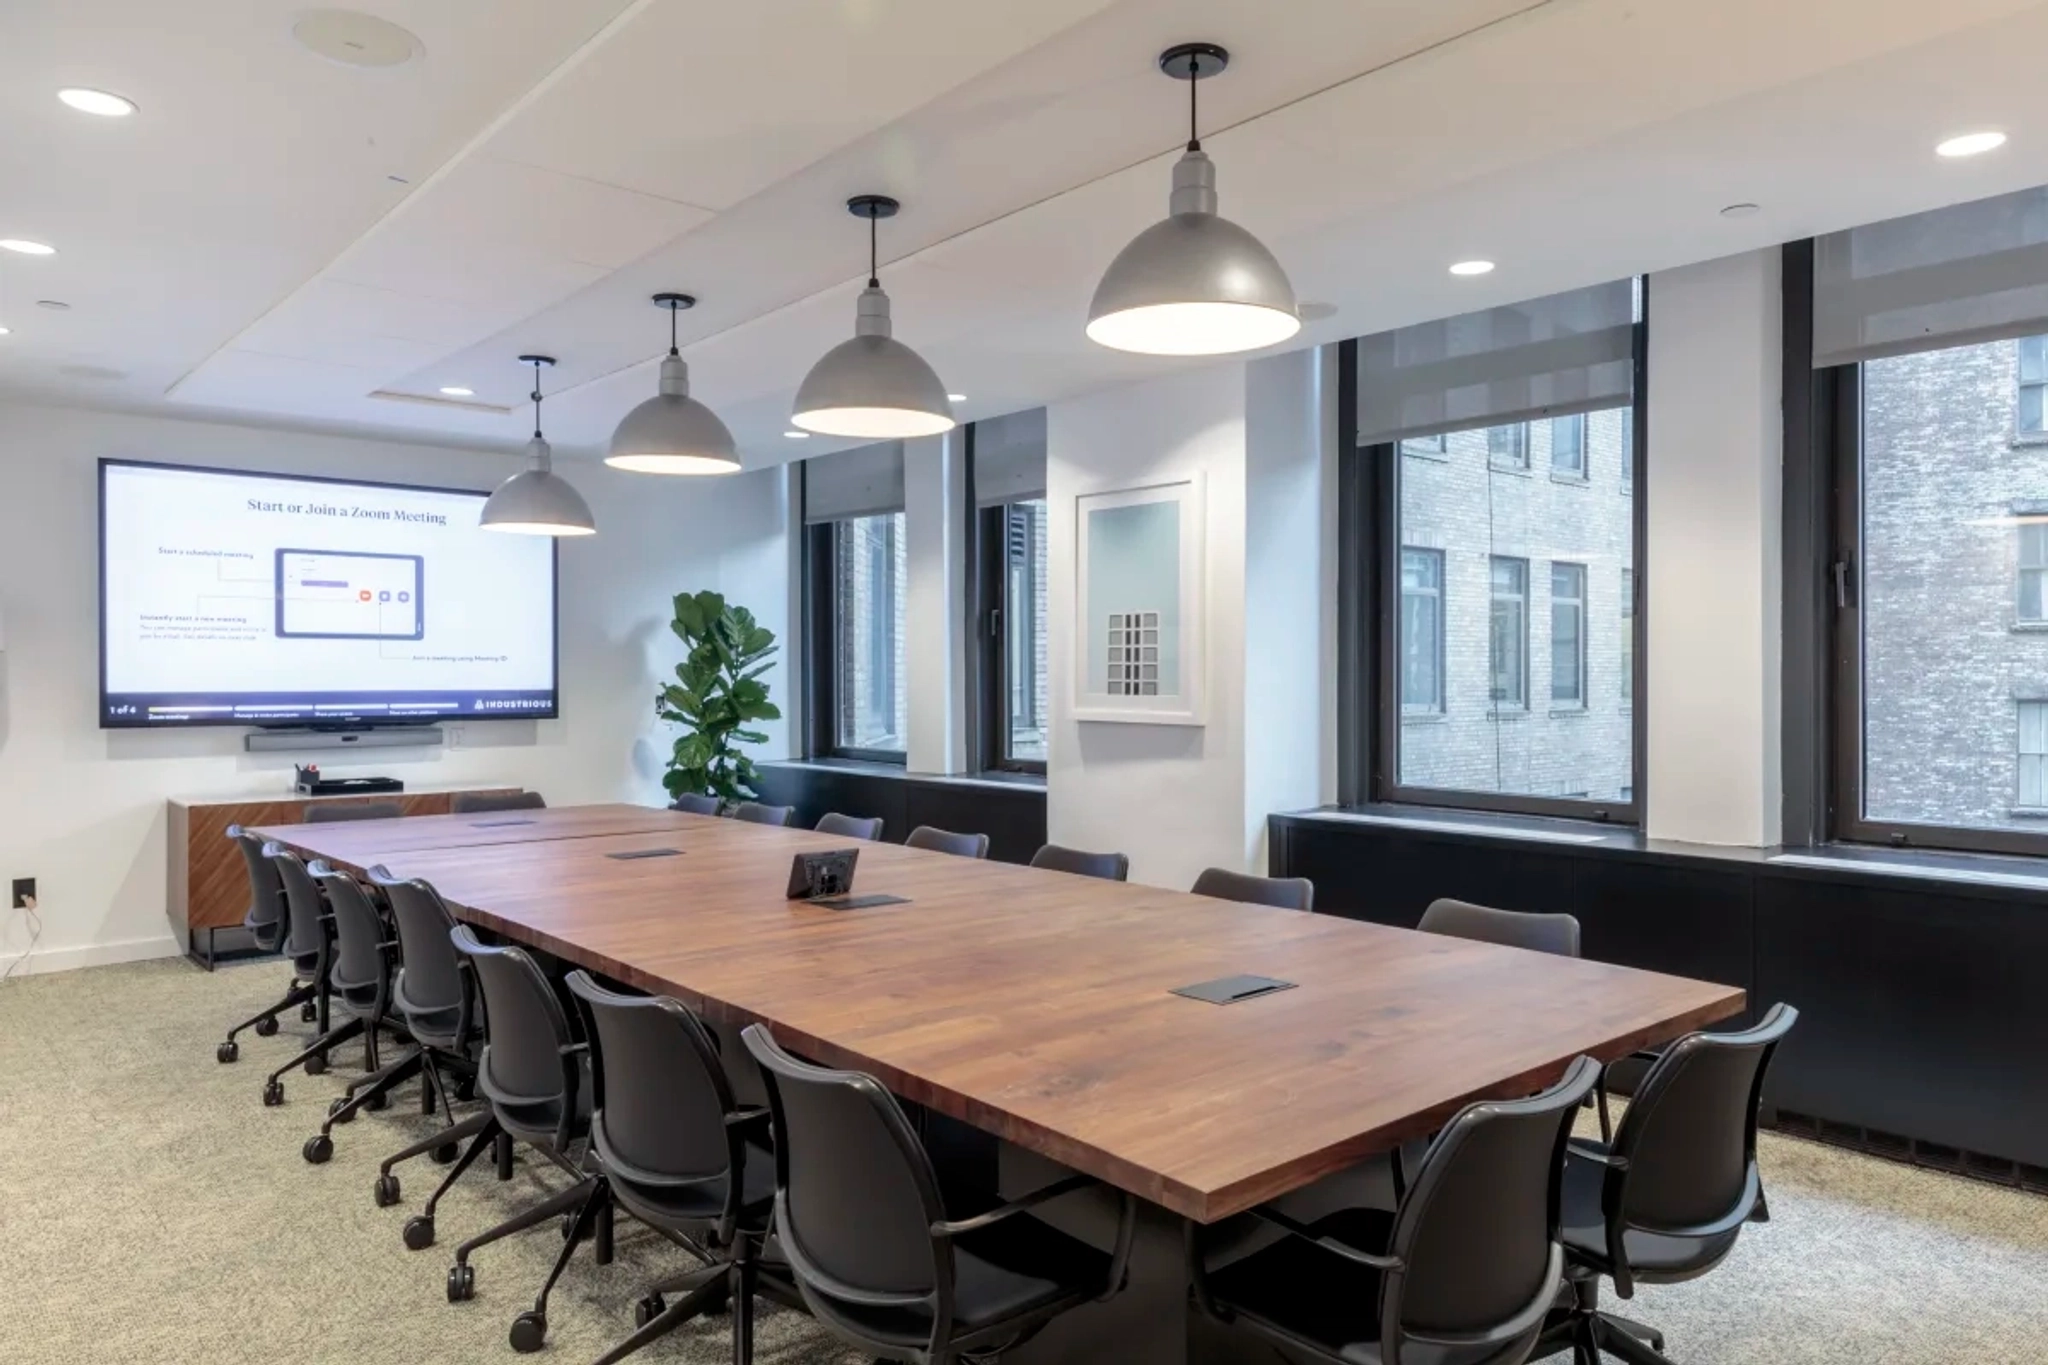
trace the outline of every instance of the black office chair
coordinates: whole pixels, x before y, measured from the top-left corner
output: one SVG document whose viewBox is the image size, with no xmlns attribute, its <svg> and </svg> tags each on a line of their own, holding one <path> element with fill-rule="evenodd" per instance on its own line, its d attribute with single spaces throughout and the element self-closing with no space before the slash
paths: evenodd
<svg viewBox="0 0 2048 1365">
<path fill-rule="evenodd" d="M 475 1274 L 469 1258 L 483 1246 L 573 1212 L 561 1251 L 532 1308 L 514 1318 L 510 1343 L 521 1352 L 538 1351 L 545 1343 L 547 1298 L 580 1242 L 594 1236 L 598 1264 L 612 1261 L 612 1210 L 605 1182 L 581 1168 L 573 1149 L 590 1135 L 590 1093 L 585 1074 L 588 1046 L 576 1038 L 556 993 L 530 956 L 515 946 L 494 947 L 483 944 L 466 925 L 450 932 L 451 942 L 474 969 L 486 1015 L 486 1037 L 477 1082 L 491 1106 L 492 1119 L 475 1136 L 421 1213 L 407 1222 L 405 1244 L 416 1250 L 433 1243 L 435 1203 L 501 1132 L 529 1147 L 572 1178 L 573 1184 L 459 1245 L 445 1290 L 451 1304 L 474 1297 Z"/>
<path fill-rule="evenodd" d="M 1727 1258 L 1745 1222 L 1769 1220 L 1756 1158 L 1757 1115 L 1764 1078 L 1775 1048 L 1797 1021 L 1798 1010 L 1779 1002 L 1752 1028 L 1732 1034 L 1693 1033 L 1670 1045 L 1646 1073 L 1621 1121 L 1612 1145 L 1574 1138 L 1566 1157 L 1563 1181 L 1563 1232 L 1573 1301 L 1547 1326 L 1542 1345 L 1554 1351 L 1569 1347 L 1582 1362 L 1606 1352 L 1634 1365 L 1669 1365 L 1659 1331 L 1598 1309 L 1599 1277 L 1610 1277 L 1620 1298 L 1632 1298 L 1635 1285 L 1681 1282 L 1706 1274 Z"/>
<path fill-rule="evenodd" d="M 305 810 L 304 823 L 325 823 L 402 817 L 403 813 L 401 803 L 395 800 L 383 801 L 318 801 L 309 803 Z"/>
<path fill-rule="evenodd" d="M 717 816 L 721 813 L 722 803 L 719 797 L 698 793 L 684 793 L 677 796 L 671 803 L 669 809 L 686 813 L 709 816 Z"/>
<path fill-rule="evenodd" d="M 528 791 L 514 792 L 462 792 L 452 795 L 450 809 L 452 814 L 474 814 L 544 809 L 547 804 L 540 793 Z"/>
<path fill-rule="evenodd" d="M 822 816 L 815 827 L 817 832 L 835 836 L 852 838 L 864 841 L 879 841 L 882 837 L 885 822 L 881 817 L 867 818 L 852 817 L 837 813 L 828 813 Z"/>
<path fill-rule="evenodd" d="M 774 1173 L 767 1110 L 737 1104 L 713 1039 L 696 1016 L 672 998 L 618 995 L 579 969 L 568 974 L 567 985 L 579 1004 L 591 1049 L 593 1089 L 592 1142 L 612 1198 L 641 1221 L 697 1253 L 705 1265 L 655 1286 L 636 1306 L 636 1332 L 602 1356 L 597 1365 L 612 1365 L 720 1304 L 731 1307 L 732 1357 L 736 1365 L 751 1360 L 753 1303 L 758 1285 L 787 1303 L 798 1301 L 785 1267 L 773 1268 L 762 1281 L 761 1251 L 773 1219 Z M 671 1305 L 664 1295 L 684 1295 Z"/>
<path fill-rule="evenodd" d="M 289 928 L 282 951 L 294 961 L 294 971 L 313 986 L 316 1036 L 308 1046 L 265 1078 L 261 1101 L 268 1108 L 284 1103 L 283 1075 L 301 1067 L 310 1076 L 327 1072 L 330 1049 L 362 1032 L 361 1019 L 351 1018 L 332 1028 L 330 976 L 336 954 L 329 913 L 322 892 L 298 857 L 276 842 L 264 844 L 261 855 L 272 866 L 284 890 Z"/>
<path fill-rule="evenodd" d="M 1417 925 L 1419 931 L 1570 957 L 1580 956 L 1580 926 L 1575 916 L 1495 909 L 1453 899 L 1441 898 L 1430 903 Z"/>
<path fill-rule="evenodd" d="M 459 1156 L 458 1144 L 482 1131 L 492 1117 L 486 1108 L 460 1121 L 454 1120 L 453 1101 L 468 1098 L 475 1079 L 474 1051 L 480 1035 L 478 1006 L 473 976 L 466 961 L 457 954 L 450 936 L 456 922 L 437 891 L 424 880 L 395 878 L 382 866 L 369 869 L 370 881 L 383 892 L 397 933 L 402 967 L 392 986 L 392 1002 L 422 1054 L 424 1113 L 438 1100 L 449 1126 L 384 1158 L 372 1193 L 377 1207 L 390 1207 L 400 1201 L 401 1185 L 394 1168 L 422 1152 L 445 1164 Z M 450 1094 L 449 1076 L 457 1080 L 456 1093 Z"/>
<path fill-rule="evenodd" d="M 928 826 L 918 826 L 905 841 L 905 847 L 927 850 L 978 859 L 986 858 L 990 841 L 986 834 L 955 833 Z"/>
<path fill-rule="evenodd" d="M 1190 1267 L 1198 1307 L 1220 1322 L 1239 1325 L 1289 1354 L 1338 1365 L 1518 1365 L 1530 1357 L 1562 1287 L 1565 1263 L 1560 1241 L 1560 1170 L 1574 1114 L 1593 1084 L 1598 1065 L 1583 1056 L 1550 1088 L 1528 1099 L 1467 1105 L 1432 1141 L 1414 1184 L 1394 1213 L 1347 1208 L 1306 1226 L 1268 1207 L 1252 1215 L 1286 1234 L 1278 1241 L 1215 1271 L 1206 1270 L 1198 1240 L 1191 1248 Z"/>
<path fill-rule="evenodd" d="M 751 801 L 740 802 L 733 812 L 734 818 L 744 822 L 775 826 L 788 826 L 794 811 L 794 807 L 770 805 Z"/>
<path fill-rule="evenodd" d="M 1025 1213 L 1051 1200 L 1099 1185 L 1089 1177 L 1075 1175 L 975 1217 L 949 1220 L 928 1154 L 895 1098 L 870 1076 L 808 1065 L 782 1050 L 762 1025 L 746 1028 L 742 1038 L 763 1071 L 773 1116 L 776 1150 L 775 1230 L 803 1300 L 819 1323 L 860 1352 L 914 1365 L 949 1365 L 965 1357 L 991 1359 L 1027 1340 L 1053 1318 L 1086 1302 L 1106 1300 L 1122 1287 L 1134 1228 L 1135 1200 L 1124 1194 L 1114 1253 L 1106 1254 Z"/>
<path fill-rule="evenodd" d="M 1304 878 L 1268 878 L 1211 867 L 1201 873 L 1191 888 L 1192 894 L 1239 902 L 1307 912 L 1313 909 L 1313 882 Z"/>
<path fill-rule="evenodd" d="M 263 856 L 264 840 L 234 824 L 225 833 L 235 842 L 246 864 L 251 887 L 251 903 L 242 925 L 263 952 L 282 952 L 287 946 L 290 924 L 283 886 L 270 862 Z M 224 1064 L 236 1062 L 240 1053 L 236 1035 L 252 1028 L 258 1036 L 271 1037 L 279 1031 L 278 1014 L 297 1006 L 305 1019 L 314 1012 L 319 961 L 316 953 L 290 955 L 294 974 L 288 991 L 278 1002 L 229 1029 L 226 1040 L 217 1046 L 217 1061 Z"/>
<path fill-rule="evenodd" d="M 1128 879 L 1129 858 L 1121 853 L 1094 853 L 1048 844 L 1036 852 L 1029 863 L 1031 867 L 1120 882 Z"/>
</svg>

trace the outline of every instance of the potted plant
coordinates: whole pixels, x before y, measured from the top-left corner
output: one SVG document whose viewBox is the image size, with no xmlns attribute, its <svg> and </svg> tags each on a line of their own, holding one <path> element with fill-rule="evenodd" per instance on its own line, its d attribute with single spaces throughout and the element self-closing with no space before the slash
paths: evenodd
<svg viewBox="0 0 2048 1365">
<path fill-rule="evenodd" d="M 759 625 L 747 608 L 729 605 L 721 593 L 681 593 L 674 598 L 671 630 L 687 645 L 687 656 L 676 666 L 676 682 L 665 685 L 655 701 L 659 718 L 687 728 L 675 742 L 663 783 L 672 798 L 688 793 L 713 795 L 726 807 L 755 797 L 757 769 L 739 745 L 765 743 L 769 737 L 751 726 L 781 717 L 762 679 L 777 649 L 774 633 Z"/>
</svg>

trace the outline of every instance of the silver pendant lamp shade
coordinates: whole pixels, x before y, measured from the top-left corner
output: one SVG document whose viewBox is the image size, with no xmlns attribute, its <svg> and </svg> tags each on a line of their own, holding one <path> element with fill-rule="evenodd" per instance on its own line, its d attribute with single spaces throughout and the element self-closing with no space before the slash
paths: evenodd
<svg viewBox="0 0 2048 1365">
<path fill-rule="evenodd" d="M 1229 62 L 1226 50 L 1210 44 L 1182 44 L 1161 54 L 1161 71 L 1190 84 L 1190 141 L 1173 174 L 1169 217 L 1136 236 L 1113 260 L 1094 293 L 1086 332 L 1091 339 L 1112 349 L 1160 355 L 1220 355 L 1273 345 L 1292 337 L 1301 327 L 1294 290 L 1278 260 L 1253 234 L 1217 214 L 1216 169 L 1195 135 L 1195 85 L 1202 79 L 1220 73 Z"/>
<path fill-rule="evenodd" d="M 525 450 L 532 466 L 506 481 L 487 499 L 478 521 L 482 528 L 502 532 L 554 536 L 594 535 L 597 526 L 587 503 L 572 485 L 551 471 L 551 449 L 540 430 L 540 369 L 556 362 L 549 356 L 527 355 L 519 359 L 534 366 L 535 431 Z"/>
<path fill-rule="evenodd" d="M 605 464 L 633 472 L 675 475 L 705 475 L 737 472 L 741 467 L 732 433 L 711 409 L 689 395 L 687 363 L 681 358 L 676 343 L 675 318 L 680 310 L 694 306 L 695 298 L 686 294 L 666 293 L 653 296 L 653 303 L 669 310 L 671 321 L 671 349 L 661 364 L 658 394 L 633 408 L 614 430 Z"/>
<path fill-rule="evenodd" d="M 884 196 L 864 194 L 848 201 L 848 211 L 871 222 L 871 268 L 867 286 L 858 298 L 855 337 L 834 347 L 812 367 L 799 389 L 791 420 L 795 426 L 816 433 L 876 440 L 938 435 L 956 426 L 945 386 L 919 354 L 891 336 L 890 303 L 876 276 L 875 222 L 898 212 L 898 201 Z"/>
</svg>

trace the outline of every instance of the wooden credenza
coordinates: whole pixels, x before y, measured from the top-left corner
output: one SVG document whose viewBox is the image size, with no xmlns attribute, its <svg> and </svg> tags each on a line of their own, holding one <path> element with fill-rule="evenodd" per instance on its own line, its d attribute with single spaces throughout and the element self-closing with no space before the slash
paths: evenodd
<svg viewBox="0 0 2048 1365">
<path fill-rule="evenodd" d="M 209 968 L 213 965 L 214 931 L 239 927 L 250 907 L 249 875 L 239 849 L 226 837 L 227 828 L 301 823 L 312 805 L 398 801 L 405 816 L 447 814 L 458 792 L 518 792 L 519 786 L 489 786 L 324 797 L 247 795 L 214 799 L 172 798 L 168 803 L 168 908 L 173 927 L 185 952 Z"/>
</svg>

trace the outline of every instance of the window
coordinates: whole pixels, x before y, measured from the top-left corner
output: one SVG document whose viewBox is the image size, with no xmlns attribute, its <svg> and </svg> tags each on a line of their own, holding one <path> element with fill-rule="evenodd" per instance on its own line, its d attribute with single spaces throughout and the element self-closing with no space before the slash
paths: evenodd
<svg viewBox="0 0 2048 1365">
<path fill-rule="evenodd" d="M 1622 409 L 1621 414 L 1621 424 L 1620 446 L 1625 455 L 1620 461 L 1620 485 L 1625 496 L 1633 489 L 1635 460 L 1626 453 L 1635 450 L 1634 425 L 1634 414 L 1632 409 Z"/>
<path fill-rule="evenodd" d="M 1048 650 L 1049 510 L 1045 494 L 1045 409 L 1039 408 L 976 421 L 965 435 L 976 509 L 970 548 L 970 611 L 980 625 L 968 642 L 970 753 L 978 770 L 1044 773 L 1047 760 L 1050 717 L 1050 679 Z"/>
<path fill-rule="evenodd" d="M 1526 678 L 1527 649 L 1528 561 L 1495 555 L 1490 559 L 1491 607 L 1489 630 L 1489 654 L 1490 702 L 1499 707 L 1525 707 L 1527 703 Z"/>
<path fill-rule="evenodd" d="M 1525 470 L 1529 468 L 1529 425 L 1525 422 L 1487 428 L 1486 434 L 1487 448 L 1491 464 L 1498 468 Z"/>
<path fill-rule="evenodd" d="M 1551 472 L 1557 476 L 1584 480 L 1587 476 L 1585 437 L 1585 414 L 1570 415 L 1550 420 L 1551 460 Z"/>
<path fill-rule="evenodd" d="M 2048 336 L 2034 336 L 2021 339 L 2017 344 L 2017 397 L 2014 430 L 2023 435 L 2048 435 L 2048 402 L 2044 402 L 2044 396 L 2048 396 Z"/>
<path fill-rule="evenodd" d="M 1620 662 L 1620 696 L 1624 707 L 1631 704 L 1635 694 L 1634 663 L 1635 651 L 1635 608 L 1634 575 L 1632 569 L 1625 567 L 1621 570 L 1620 593 L 1620 607 L 1621 625 L 1618 642 Z"/>
<path fill-rule="evenodd" d="M 1586 646 L 1584 626 L 1585 612 L 1586 566 L 1577 564 L 1553 563 L 1551 573 L 1551 600 L 1550 623 L 1551 672 L 1550 695 L 1553 706 L 1584 708 L 1587 700 L 1585 681 Z"/>
<path fill-rule="evenodd" d="M 2017 777 L 2018 785 L 2016 804 L 2021 808 L 2048 809 L 2048 701 L 2023 701 L 2018 704 Z"/>
<path fill-rule="evenodd" d="M 1000 621 L 1003 632 L 1002 660 L 1005 696 L 1002 756 L 1012 761 L 1044 763 L 1047 757 L 1045 730 L 1049 720 L 1049 674 L 1047 648 L 1047 503 L 1042 497 L 1006 505 L 1002 510 L 1004 533 L 1004 585 Z"/>
<path fill-rule="evenodd" d="M 1400 443 L 1403 455 L 1442 455 L 1446 453 L 1446 436 L 1440 432 L 1432 435 L 1405 439 Z"/>
<path fill-rule="evenodd" d="M 1404 712 L 1436 713 L 1443 709 L 1443 554 L 1440 550 L 1404 548 L 1401 554 L 1402 587 L 1401 646 L 1401 701 Z"/>
<path fill-rule="evenodd" d="M 2017 619 L 2023 622 L 2036 623 L 2048 621 L 2048 602 L 2044 602 L 2044 582 L 2048 582 L 2048 522 L 2027 522 L 2017 526 Z"/>
<path fill-rule="evenodd" d="M 835 748 L 841 752 L 870 751 L 900 754 L 906 747 L 907 703 L 902 674 L 905 633 L 905 518 L 901 511 L 833 522 L 833 573 Z"/>
</svg>

